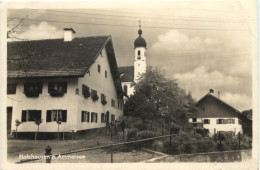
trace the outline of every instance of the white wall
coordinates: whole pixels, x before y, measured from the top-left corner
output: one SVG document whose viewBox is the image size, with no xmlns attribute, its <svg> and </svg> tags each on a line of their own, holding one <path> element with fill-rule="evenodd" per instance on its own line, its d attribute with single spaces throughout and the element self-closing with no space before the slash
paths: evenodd
<svg viewBox="0 0 260 170">
<path fill-rule="evenodd" d="M 238 123 L 238 118 L 233 117 L 233 118 L 231 117 L 229 118 L 202 118 L 201 122 L 202 120 L 202 123 L 204 119 L 208 119 L 210 120 L 210 124 L 203 124 L 203 128 L 209 129 L 209 132 L 212 134 L 214 134 L 214 129 L 216 129 L 216 132 L 221 131 L 232 131 L 236 133 L 237 135 L 239 131 L 240 132 L 243 133 L 242 127 L 243 126 Z M 235 124 L 217 124 L 217 119 L 235 119 Z M 192 123 L 192 118 L 191 119 L 190 117 L 189 122 Z M 198 119 L 200 119 L 199 117 Z"/>
<path fill-rule="evenodd" d="M 22 80 L 18 81 L 16 92 L 16 94 L 12 95 L 8 95 L 7 102 L 7 106 L 13 107 L 12 116 L 12 122 L 11 131 L 16 129 L 15 123 L 15 119 L 21 121 L 22 110 L 41 110 L 42 118 L 42 123 L 40 126 L 40 132 L 53 132 L 58 131 L 58 126 L 56 122 L 46 122 L 46 115 L 47 110 L 67 110 L 67 122 L 62 122 L 59 128 L 61 132 L 62 131 L 67 131 L 76 130 L 76 121 L 75 117 L 77 110 L 76 99 L 75 90 L 77 87 L 77 79 L 61 79 L 68 82 L 67 87 L 67 93 L 64 93 L 64 96 L 60 97 L 52 97 L 48 92 L 48 82 L 54 80 L 47 79 L 43 80 L 38 80 L 43 82 L 42 94 L 39 94 L 39 97 L 27 97 L 24 93 L 24 81 Z M 38 127 L 34 122 L 23 122 L 18 128 L 18 132 L 33 132 L 37 131 Z"/>
<path fill-rule="evenodd" d="M 110 69 L 106 52 L 104 47 L 102 51 L 102 57 L 100 54 L 93 65 L 89 68 L 90 74 L 89 76 L 88 72 L 83 78 L 79 78 L 78 89 L 79 87 L 79 94 L 77 100 L 78 106 L 77 117 L 78 129 L 81 130 L 101 127 L 105 127 L 107 123 L 101 123 L 101 113 L 106 113 L 106 111 L 109 111 L 110 115 L 110 121 L 111 119 L 111 114 L 114 114 L 117 121 L 119 118 L 119 116 L 123 116 L 123 110 L 118 108 L 118 100 L 116 91 L 114 83 Z M 98 123 L 92 122 L 94 123 L 88 122 L 81 122 L 81 111 L 95 112 L 98 113 Z M 85 97 L 82 95 L 82 84 L 86 85 L 91 89 L 97 90 L 98 96 L 99 96 L 99 100 L 94 102 L 91 97 L 87 98 L 83 98 Z M 105 94 L 106 96 L 107 103 L 108 104 L 104 105 L 101 103 L 101 93 Z M 111 99 L 115 99 L 115 107 L 111 106 Z M 101 71 L 99 74 L 98 69 L 98 63 L 101 67 Z M 107 72 L 107 79 L 105 76 L 105 69 Z M 90 117 L 91 119 L 91 114 Z"/>
<path fill-rule="evenodd" d="M 134 86 L 132 86 L 130 85 L 134 82 L 122 82 L 122 87 L 124 91 L 124 87 L 126 84 L 127 88 L 127 94 L 130 98 L 130 95 L 133 95 L 134 93 Z"/>
</svg>

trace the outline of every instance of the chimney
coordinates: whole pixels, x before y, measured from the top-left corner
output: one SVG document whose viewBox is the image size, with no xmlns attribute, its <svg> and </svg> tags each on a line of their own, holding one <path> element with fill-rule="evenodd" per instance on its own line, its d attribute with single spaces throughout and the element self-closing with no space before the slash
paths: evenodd
<svg viewBox="0 0 260 170">
<path fill-rule="evenodd" d="M 73 28 L 65 28 L 63 29 L 64 31 L 64 39 L 65 43 L 67 41 L 72 41 L 74 39 L 75 35 L 76 32 L 75 32 Z"/>
</svg>

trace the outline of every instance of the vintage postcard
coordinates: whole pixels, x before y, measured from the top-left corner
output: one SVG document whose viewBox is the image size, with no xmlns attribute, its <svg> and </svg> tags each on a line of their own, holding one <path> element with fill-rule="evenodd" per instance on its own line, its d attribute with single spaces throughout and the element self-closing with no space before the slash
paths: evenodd
<svg viewBox="0 0 260 170">
<path fill-rule="evenodd" d="M 134 2 L 120 1 L 116 2 L 101 1 L 97 2 L 5 2 L 1 3 L 1 151 L 1 169 L 126 169 L 258 169 L 258 58 L 257 1 L 152 1 Z"/>
</svg>

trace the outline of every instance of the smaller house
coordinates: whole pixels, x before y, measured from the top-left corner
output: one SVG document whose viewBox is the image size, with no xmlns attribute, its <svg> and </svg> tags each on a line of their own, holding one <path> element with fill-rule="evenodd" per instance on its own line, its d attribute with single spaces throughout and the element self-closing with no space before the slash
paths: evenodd
<svg viewBox="0 0 260 170">
<path fill-rule="evenodd" d="M 191 123 L 192 124 L 194 128 L 204 128 L 209 130 L 210 134 L 214 134 L 220 132 L 231 132 L 235 134 L 238 134 L 238 132 L 243 133 L 242 121 L 246 121 L 245 119 L 246 117 L 239 111 L 230 105 L 221 100 L 212 94 L 213 91 L 209 91 L 211 92 L 207 94 L 203 97 L 196 103 L 197 107 L 197 113 L 193 114 L 189 119 L 189 123 Z"/>
</svg>

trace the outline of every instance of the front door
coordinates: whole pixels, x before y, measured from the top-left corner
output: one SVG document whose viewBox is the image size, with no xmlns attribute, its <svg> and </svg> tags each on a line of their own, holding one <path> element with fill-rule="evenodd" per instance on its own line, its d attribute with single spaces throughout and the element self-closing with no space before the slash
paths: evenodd
<svg viewBox="0 0 260 170">
<path fill-rule="evenodd" d="M 12 114 L 12 107 L 7 107 L 7 134 L 11 134 L 11 128 Z"/>
</svg>

